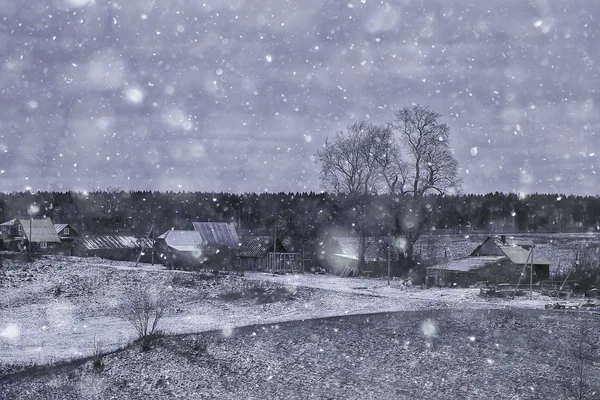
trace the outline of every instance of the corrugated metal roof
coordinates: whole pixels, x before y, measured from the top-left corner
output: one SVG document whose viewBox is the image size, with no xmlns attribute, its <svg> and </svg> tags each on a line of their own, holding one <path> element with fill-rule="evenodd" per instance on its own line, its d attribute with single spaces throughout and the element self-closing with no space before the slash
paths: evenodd
<svg viewBox="0 0 600 400">
<path fill-rule="evenodd" d="M 214 222 L 193 222 L 194 230 L 198 231 L 203 241 L 203 244 L 217 246 L 226 246 L 230 248 L 238 248 L 240 243 L 235 227 L 232 223 Z"/>
<path fill-rule="evenodd" d="M 21 219 L 19 221 L 23 229 L 23 233 L 27 239 L 34 243 L 44 242 L 51 243 L 62 243 L 55 230 L 52 221 L 48 218 L 42 219 L 32 219 L 31 228 L 30 230 L 30 219 Z M 30 232 L 32 237 L 29 238 Z"/>
<path fill-rule="evenodd" d="M 242 244 L 242 245 L 238 253 L 240 257 L 264 257 L 273 245 L 273 238 L 266 236 L 258 236 L 249 239 L 246 243 Z"/>
<path fill-rule="evenodd" d="M 202 239 L 198 231 L 192 230 L 170 230 L 159 236 L 157 239 L 163 239 L 169 247 L 181 252 L 192 252 L 197 250 L 202 247 Z"/>
<path fill-rule="evenodd" d="M 75 243 L 79 243 L 89 250 L 112 249 L 139 249 L 143 246 L 145 248 L 152 248 L 153 244 L 152 240 L 148 238 L 130 236 L 110 235 L 91 235 L 87 236 L 83 236 L 76 239 Z"/>
<path fill-rule="evenodd" d="M 502 261 L 508 259 L 508 257 L 502 256 L 473 256 L 459 259 L 451 260 L 446 263 L 438 264 L 429 268 L 427 269 L 452 271 L 467 272 L 485 267 L 491 264 Z"/>
</svg>

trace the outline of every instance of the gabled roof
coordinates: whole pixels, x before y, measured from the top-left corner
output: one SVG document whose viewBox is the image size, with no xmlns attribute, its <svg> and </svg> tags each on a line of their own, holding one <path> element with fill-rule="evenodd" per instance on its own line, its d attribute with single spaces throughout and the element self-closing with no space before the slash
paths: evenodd
<svg viewBox="0 0 600 400">
<path fill-rule="evenodd" d="M 64 228 L 68 226 L 68 224 L 54 224 L 54 225 L 56 232 L 57 233 L 58 233 L 64 229 Z"/>
<path fill-rule="evenodd" d="M 530 254 L 530 251 L 525 249 L 524 248 L 514 244 L 503 243 L 500 239 L 490 236 L 485 239 L 483 243 L 476 248 L 471 254 L 471 256 L 479 256 L 500 255 L 508 257 L 514 264 L 523 264 L 532 262 L 529 258 Z M 536 256 L 534 249 L 533 260 L 533 265 L 550 265 L 549 261 L 541 257 Z M 481 250 L 485 248 L 484 245 L 489 242 L 493 247 L 493 253 L 484 251 Z"/>
<path fill-rule="evenodd" d="M 86 236 L 82 236 L 76 239 L 74 243 L 82 245 L 89 250 L 112 249 L 139 249 L 143 246 L 145 248 L 152 248 L 153 244 L 152 240 L 147 238 L 131 236 L 109 235 L 90 235 Z"/>
<path fill-rule="evenodd" d="M 20 219 L 19 221 L 23 229 L 24 236 L 33 243 L 45 242 L 52 243 L 62 243 L 55 230 L 51 219 L 47 218 L 43 219 Z M 31 232 L 31 238 L 29 237 Z"/>
<path fill-rule="evenodd" d="M 78 232 L 69 224 L 54 224 L 55 229 L 57 233 L 57 234 L 61 232 L 65 228 L 69 227 L 70 231 L 78 234 Z M 68 235 L 72 235 L 71 233 Z"/>
<path fill-rule="evenodd" d="M 438 264 L 427 269 L 434 270 L 442 270 L 460 272 L 467 272 L 485 267 L 492 264 L 506 260 L 509 257 L 503 256 L 475 256 L 471 257 L 468 257 L 452 260 L 446 263 Z"/>
<path fill-rule="evenodd" d="M 194 230 L 199 232 L 204 245 L 221 246 L 226 246 L 230 248 L 238 248 L 240 243 L 235 227 L 232 223 L 214 222 L 193 222 Z"/>
<path fill-rule="evenodd" d="M 273 242 L 273 238 L 266 236 L 257 236 L 249 239 L 243 243 L 238 253 L 239 257 L 264 257 L 270 249 L 272 252 Z"/>
<path fill-rule="evenodd" d="M 197 231 L 193 230 L 170 230 L 157 237 L 157 239 L 165 240 L 165 242 L 169 247 L 181 252 L 191 252 L 200 249 L 202 245 L 202 239 L 200 235 Z"/>
</svg>

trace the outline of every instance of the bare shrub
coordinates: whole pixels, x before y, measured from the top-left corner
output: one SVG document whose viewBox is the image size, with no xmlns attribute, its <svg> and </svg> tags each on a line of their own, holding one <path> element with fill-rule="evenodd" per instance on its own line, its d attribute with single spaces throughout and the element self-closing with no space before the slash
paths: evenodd
<svg viewBox="0 0 600 400">
<path fill-rule="evenodd" d="M 117 311 L 119 316 L 130 323 L 134 328 L 138 337 L 141 341 L 142 351 L 149 350 L 152 339 L 158 332 L 157 327 L 164 314 L 167 305 L 165 297 L 161 294 L 153 294 L 143 289 L 139 288 L 133 290 L 126 295 L 124 300 L 119 307 Z"/>
<path fill-rule="evenodd" d="M 597 399 L 600 388 L 598 384 L 597 377 L 600 371 L 599 365 L 600 361 L 600 343 L 597 336 L 589 326 L 585 325 L 581 329 L 574 337 L 570 345 L 567 349 L 567 359 L 568 361 L 566 377 L 563 383 L 569 397 L 578 400 Z"/>
<path fill-rule="evenodd" d="M 92 363 L 94 370 L 98 371 L 102 371 L 104 367 L 103 358 L 102 342 L 98 341 L 96 341 L 96 337 L 94 335 L 93 350 L 93 358 Z"/>
</svg>

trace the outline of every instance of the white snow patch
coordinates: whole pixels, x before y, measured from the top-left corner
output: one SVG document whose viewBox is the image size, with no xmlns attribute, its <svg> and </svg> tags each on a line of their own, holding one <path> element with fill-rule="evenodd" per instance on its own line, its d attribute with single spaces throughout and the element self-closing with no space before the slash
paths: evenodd
<svg viewBox="0 0 600 400">
<path fill-rule="evenodd" d="M 0 337 L 5 338 L 10 340 L 14 340 L 18 338 L 20 334 L 20 330 L 18 325 L 14 324 L 10 324 L 4 328 L 0 333 Z"/>
</svg>

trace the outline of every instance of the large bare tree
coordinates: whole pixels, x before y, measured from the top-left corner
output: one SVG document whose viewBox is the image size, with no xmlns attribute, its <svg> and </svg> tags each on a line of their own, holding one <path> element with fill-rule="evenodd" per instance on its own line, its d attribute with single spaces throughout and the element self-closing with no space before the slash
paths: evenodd
<svg viewBox="0 0 600 400">
<path fill-rule="evenodd" d="M 403 108 L 395 112 L 395 120 L 389 124 L 395 135 L 397 141 L 390 150 L 390 155 L 382 160 L 389 162 L 389 166 L 384 162 L 379 163 L 385 171 L 386 181 L 390 193 L 394 195 L 400 195 L 408 200 L 399 224 L 402 229 L 406 242 L 405 254 L 408 259 L 412 259 L 414 246 L 428 223 L 428 217 L 424 202 L 425 195 L 434 193 L 445 194 L 460 188 L 461 181 L 458 175 L 458 163 L 449 145 L 449 139 L 450 131 L 447 125 L 439 121 L 441 115 L 423 106 L 416 105 Z"/>
<path fill-rule="evenodd" d="M 382 178 L 380 161 L 378 154 L 388 146 L 388 142 L 391 138 L 391 128 L 379 126 L 362 121 L 348 126 L 345 131 L 339 131 L 332 140 L 327 139 L 322 150 L 316 154 L 317 161 L 321 167 L 320 179 L 324 189 L 337 195 L 343 195 L 347 201 L 346 209 L 353 214 L 354 228 L 359 238 L 358 259 L 358 273 L 364 268 L 365 254 L 367 243 L 367 205 L 365 201 L 367 196 L 379 193 L 387 188 Z"/>
</svg>

